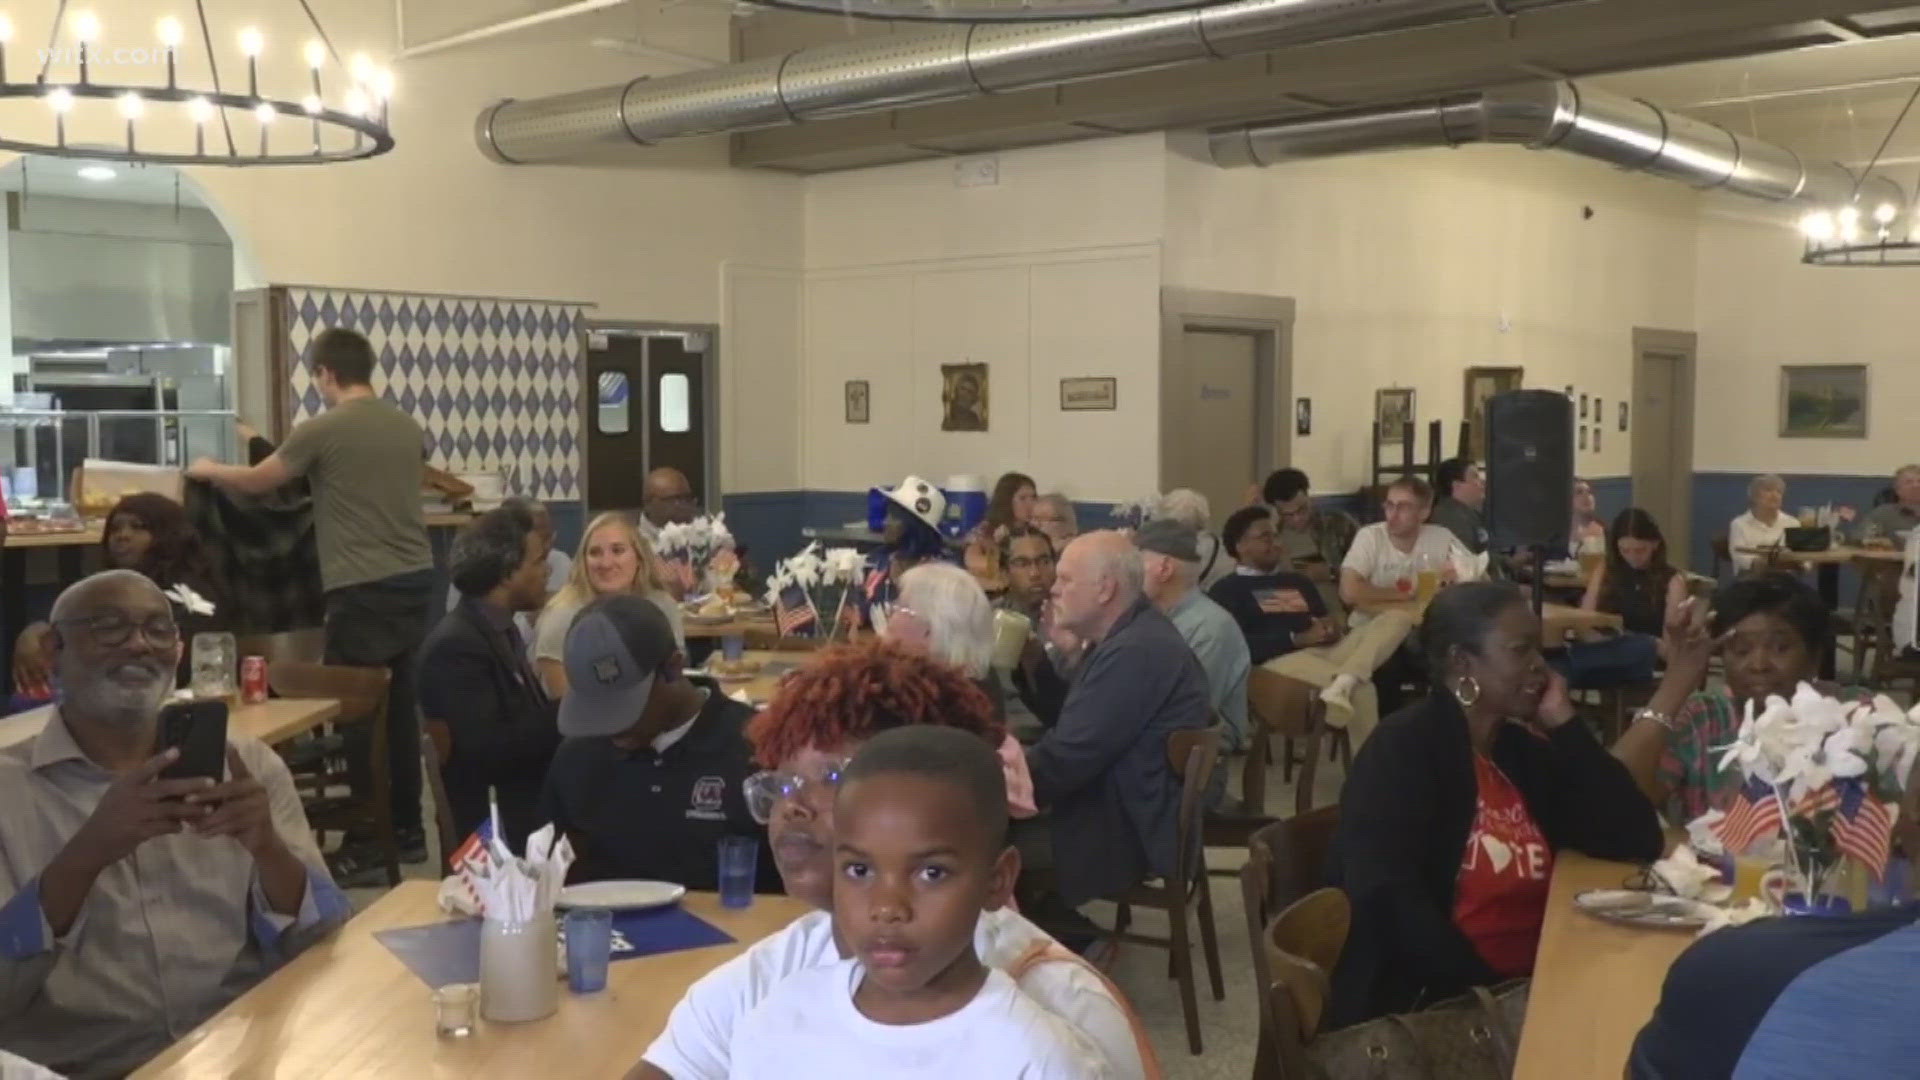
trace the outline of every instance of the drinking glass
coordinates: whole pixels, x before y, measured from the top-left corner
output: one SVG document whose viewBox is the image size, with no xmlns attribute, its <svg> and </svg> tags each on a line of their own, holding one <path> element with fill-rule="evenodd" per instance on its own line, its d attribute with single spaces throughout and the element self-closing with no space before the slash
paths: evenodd
<svg viewBox="0 0 1920 1080">
<path fill-rule="evenodd" d="M 754 892 L 759 841 L 752 837 L 726 836 L 718 841 L 718 876 L 721 905 L 726 908 L 745 908 L 751 905 Z"/>
<path fill-rule="evenodd" d="M 594 993 L 606 989 L 612 942 L 612 910 L 604 908 L 576 908 L 566 913 L 563 922 L 569 988 L 576 993 Z"/>
<path fill-rule="evenodd" d="M 1415 560 L 1416 600 L 1422 605 L 1429 603 L 1437 592 L 1440 584 L 1440 572 L 1432 558 L 1422 554 Z"/>
<path fill-rule="evenodd" d="M 723 658 L 730 663 L 741 661 L 745 646 L 745 641 L 742 635 L 725 635 L 722 639 L 722 650 Z"/>
<path fill-rule="evenodd" d="M 232 696 L 237 690 L 236 672 L 238 653 L 235 635 L 224 632 L 201 632 L 193 636 L 191 644 L 191 691 L 196 698 L 223 698 Z"/>
<path fill-rule="evenodd" d="M 465 1037 L 474 1030 L 480 993 L 476 984 L 450 984 L 434 989 L 432 996 L 435 1009 L 437 1035 L 444 1037 Z"/>
</svg>

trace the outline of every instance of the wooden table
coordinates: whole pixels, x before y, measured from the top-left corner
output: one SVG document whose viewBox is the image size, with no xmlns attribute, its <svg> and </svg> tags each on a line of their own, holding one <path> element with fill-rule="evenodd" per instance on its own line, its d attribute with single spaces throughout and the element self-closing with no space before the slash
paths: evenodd
<svg viewBox="0 0 1920 1080">
<path fill-rule="evenodd" d="M 744 636 L 751 633 L 777 634 L 777 629 L 774 617 L 770 614 L 739 616 L 723 621 L 705 621 L 683 616 L 683 626 L 685 637 L 689 639 L 717 639 L 733 636 Z"/>
<path fill-rule="evenodd" d="M 756 660 L 764 664 L 774 663 L 791 666 L 773 671 L 760 673 L 745 679 L 716 679 L 728 694 L 743 692 L 756 708 L 764 706 L 772 697 L 787 674 L 794 668 L 810 660 L 816 654 L 808 652 L 762 650 L 747 650 L 742 653 L 742 658 Z"/>
<path fill-rule="evenodd" d="M 624 1076 L 663 1028 L 671 1009 L 695 980 L 809 910 L 803 902 L 786 897 L 757 895 L 751 907 L 737 911 L 721 909 L 714 893 L 688 893 L 685 908 L 737 938 L 729 944 L 615 962 L 609 969 L 609 989 L 596 995 L 573 995 L 561 986 L 559 1011 L 548 1019 L 520 1024 L 480 1023 L 471 1037 L 437 1038 L 429 988 L 372 936 L 377 931 L 439 921 L 435 881 L 407 881 L 194 1030 L 133 1075 L 144 1080 L 225 1080 L 230 1077 L 345 1078 L 400 1076 L 422 1078 L 521 1077 L 618 1078 Z"/>
<path fill-rule="evenodd" d="M 1605 612 L 1591 611 L 1558 603 L 1546 603 L 1542 611 L 1543 637 L 1549 645 L 1554 644 L 1574 632 L 1591 629 L 1620 629 L 1624 623 L 1619 615 Z M 1395 611 L 1407 614 L 1417 626 L 1423 621 L 1425 606 L 1414 599 L 1366 602 L 1356 606 L 1356 610 L 1375 615 Z"/>
<path fill-rule="evenodd" d="M 340 702 L 330 699 L 279 698 L 255 705 L 243 705 L 231 712 L 228 730 L 252 736 L 269 745 L 286 741 L 337 717 L 341 712 Z M 49 705 L 0 719 L 0 747 L 10 746 L 36 736 L 45 725 L 54 707 Z"/>
<path fill-rule="evenodd" d="M 1669 966 L 1694 939 L 1693 932 L 1634 929 L 1594 919 L 1574 909 L 1573 896 L 1588 889 L 1620 887 L 1636 869 L 1632 865 L 1603 861 L 1566 850 L 1557 857 L 1514 1076 L 1516 1080 L 1620 1080 L 1634 1038 L 1652 1014 Z"/>
<path fill-rule="evenodd" d="M 1817 591 L 1830 611 L 1838 611 L 1840 604 L 1840 570 L 1857 558 L 1880 562 L 1901 563 L 1905 556 L 1902 548 L 1874 548 L 1834 546 L 1822 551 L 1796 552 L 1779 547 L 1758 548 L 1744 547 L 1734 550 L 1739 554 L 1759 557 L 1777 561 L 1783 565 L 1795 564 L 1814 567 Z M 1830 636 L 1822 652 L 1820 676 L 1830 680 L 1837 676 L 1836 641 Z"/>
</svg>

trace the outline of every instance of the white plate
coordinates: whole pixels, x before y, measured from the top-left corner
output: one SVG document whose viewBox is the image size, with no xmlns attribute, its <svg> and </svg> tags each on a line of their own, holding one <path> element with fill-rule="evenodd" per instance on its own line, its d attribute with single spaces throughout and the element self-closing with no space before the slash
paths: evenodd
<svg viewBox="0 0 1920 1080">
<path fill-rule="evenodd" d="M 1713 910 L 1712 906 L 1698 901 L 1640 890 L 1588 890 L 1575 896 L 1576 907 L 1594 917 L 1633 926 L 1662 929 L 1697 929 L 1705 925 Z"/>
<path fill-rule="evenodd" d="M 636 910 L 666 906 L 678 902 L 686 892 L 685 886 L 666 882 L 643 880 L 609 880 L 568 886 L 560 891 L 555 905 L 562 909 L 586 907 L 600 907 L 618 910 Z"/>
</svg>

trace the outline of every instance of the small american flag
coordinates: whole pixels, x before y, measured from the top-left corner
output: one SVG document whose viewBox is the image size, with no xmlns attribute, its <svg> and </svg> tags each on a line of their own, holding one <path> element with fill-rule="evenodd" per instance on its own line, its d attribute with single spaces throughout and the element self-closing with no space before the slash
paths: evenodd
<svg viewBox="0 0 1920 1080">
<path fill-rule="evenodd" d="M 491 821 L 483 818 L 474 832 L 447 856 L 449 868 L 460 881 L 470 901 L 478 908 L 482 907 L 481 895 L 476 883 L 476 879 L 487 877 L 491 869 L 491 849 L 493 838 Z"/>
<path fill-rule="evenodd" d="M 1841 796 L 1837 790 L 1837 783 L 1831 782 L 1817 789 L 1805 791 L 1792 806 L 1791 811 L 1792 816 L 1810 819 L 1818 814 L 1834 810 L 1841 804 Z"/>
<path fill-rule="evenodd" d="M 779 634 L 784 637 L 793 636 L 815 625 L 818 620 L 818 612 L 804 588 L 797 584 L 790 584 L 781 591 L 776 600 L 776 623 Z"/>
<path fill-rule="evenodd" d="M 1774 789 L 1763 780 L 1751 778 L 1742 787 L 1735 801 L 1721 820 L 1713 825 L 1713 830 L 1730 854 L 1744 852 L 1757 838 L 1778 832 L 1782 824 L 1780 801 Z"/>
<path fill-rule="evenodd" d="M 1837 782 L 1842 788 L 1832 826 L 1832 834 L 1840 851 L 1853 858 L 1871 872 L 1877 880 L 1882 877 L 1889 854 L 1891 834 L 1898 812 L 1898 807 L 1875 798 L 1862 781 L 1853 780 Z"/>
</svg>

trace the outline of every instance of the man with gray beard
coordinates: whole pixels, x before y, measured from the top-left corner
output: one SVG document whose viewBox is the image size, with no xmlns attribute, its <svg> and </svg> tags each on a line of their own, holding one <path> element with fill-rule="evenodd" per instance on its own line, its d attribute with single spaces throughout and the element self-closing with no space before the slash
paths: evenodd
<svg viewBox="0 0 1920 1080">
<path fill-rule="evenodd" d="M 124 1075 L 198 1025 L 288 957 L 351 914 L 316 850 L 287 767 L 259 740 L 229 735 L 225 780 L 159 778 L 177 752 L 156 753 L 159 711 L 170 692 L 181 643 L 168 601 L 151 581 L 133 571 L 109 571 L 84 579 L 60 595 L 49 622 L 63 700 L 38 736 L 0 751 L 0 1047 L 78 1079 Z"/>
</svg>

